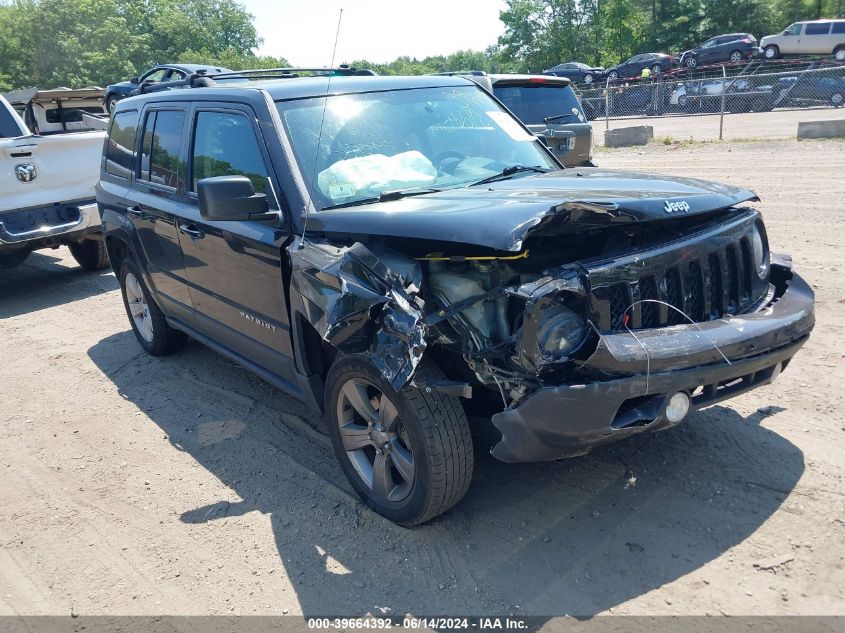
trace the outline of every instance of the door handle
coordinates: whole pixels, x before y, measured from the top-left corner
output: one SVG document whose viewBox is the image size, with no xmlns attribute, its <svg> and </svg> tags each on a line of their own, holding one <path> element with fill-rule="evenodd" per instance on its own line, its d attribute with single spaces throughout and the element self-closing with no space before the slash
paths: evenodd
<svg viewBox="0 0 845 633">
<path fill-rule="evenodd" d="M 183 234 L 189 236 L 192 240 L 196 240 L 201 239 L 205 236 L 205 233 L 193 227 L 193 225 L 187 225 L 183 224 L 179 226 L 179 231 Z"/>
<path fill-rule="evenodd" d="M 134 206 L 126 208 L 127 215 L 140 219 L 145 217 L 145 215 L 142 211 L 140 207 Z"/>
</svg>

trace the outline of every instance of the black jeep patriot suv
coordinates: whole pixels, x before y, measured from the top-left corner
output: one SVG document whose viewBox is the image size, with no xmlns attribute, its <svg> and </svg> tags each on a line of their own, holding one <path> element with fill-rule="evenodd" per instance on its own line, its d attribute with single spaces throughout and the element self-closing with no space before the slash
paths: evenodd
<svg viewBox="0 0 845 633">
<path fill-rule="evenodd" d="M 686 178 L 669 178 L 591 168 L 562 169 L 551 153 L 491 96 L 468 79 L 455 77 L 300 76 L 286 71 L 276 78 L 225 85 L 207 76 L 187 79 L 194 88 L 147 94 L 120 101 L 112 118 L 97 193 L 111 263 L 118 275 L 130 324 L 140 344 L 151 354 L 168 354 L 193 337 L 324 412 L 334 449 L 352 485 L 370 507 L 399 524 L 412 525 L 431 519 L 458 502 L 469 487 L 473 466 L 472 425 L 493 423 L 492 455 L 506 462 L 549 460 L 582 454 L 595 445 L 676 425 L 692 411 L 773 381 L 807 339 L 814 324 L 813 293 L 784 256 L 771 255 L 761 214 L 746 203 L 757 199 L 752 191 Z"/>
</svg>

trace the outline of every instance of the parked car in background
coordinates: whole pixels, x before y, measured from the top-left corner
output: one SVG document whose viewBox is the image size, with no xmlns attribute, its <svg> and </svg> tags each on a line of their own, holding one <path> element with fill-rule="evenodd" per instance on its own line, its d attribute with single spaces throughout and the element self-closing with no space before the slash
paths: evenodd
<svg viewBox="0 0 845 633">
<path fill-rule="evenodd" d="M 598 79 L 602 79 L 605 75 L 606 71 L 604 67 L 598 66 L 598 67 L 578 62 L 568 62 L 557 65 L 550 69 L 544 70 L 543 74 L 567 78 L 574 82 L 583 82 L 587 84 L 591 84 Z"/>
<path fill-rule="evenodd" d="M 545 139 L 547 145 L 561 162 L 567 166 L 592 165 L 593 136 L 592 127 L 589 123 L 580 103 L 567 78 L 539 75 L 495 74 L 491 75 L 468 77 L 492 93 L 536 135 Z"/>
<path fill-rule="evenodd" d="M 601 90 L 598 94 L 583 99 L 582 104 L 588 119 L 591 120 L 605 116 L 627 116 L 658 115 L 665 112 L 667 105 L 670 84 L 662 82 L 654 83 L 636 83 L 632 85 L 627 84 L 612 86 L 605 90 Z"/>
<path fill-rule="evenodd" d="M 103 117 L 108 115 L 104 102 L 105 90 L 96 87 L 77 89 L 61 87 L 50 90 L 40 90 L 36 88 L 29 88 L 10 92 L 3 95 L 21 117 L 30 132 L 39 135 L 47 135 L 59 133 L 86 131 L 101 128 L 92 126 L 86 114 Z"/>
<path fill-rule="evenodd" d="M 713 112 L 721 110 L 723 91 L 725 108 L 729 112 L 756 112 L 772 110 L 773 104 L 773 93 L 771 85 L 755 86 L 747 79 L 709 79 L 711 80 L 691 81 L 678 84 L 669 97 L 669 105 L 687 112 Z"/>
<path fill-rule="evenodd" d="M 644 54 L 636 55 L 622 63 L 607 69 L 607 77 L 611 80 L 639 76 L 644 69 L 648 69 L 654 75 L 670 70 L 674 64 L 674 59 L 672 55 L 660 53 L 646 53 Z"/>
<path fill-rule="evenodd" d="M 734 33 L 716 36 L 709 39 L 697 47 L 683 52 L 679 59 L 679 65 L 689 68 L 695 68 L 700 65 L 704 65 L 722 62 L 738 62 L 753 57 L 758 51 L 757 40 L 751 33 Z"/>
<path fill-rule="evenodd" d="M 834 107 L 842 107 L 845 102 L 845 79 L 819 76 L 818 74 L 804 75 L 780 78 L 773 88 L 773 94 L 775 106 L 793 105 L 813 105 L 828 104 Z"/>
<path fill-rule="evenodd" d="M 210 65 L 194 64 L 161 64 L 153 67 L 139 77 L 134 77 L 129 80 L 107 86 L 106 90 L 105 103 L 109 112 L 113 111 L 116 103 L 121 99 L 128 97 L 132 91 L 137 89 L 141 84 L 179 82 L 185 80 L 188 75 L 204 70 L 210 73 L 221 73 L 234 72 L 227 69 Z"/>
<path fill-rule="evenodd" d="M 108 266 L 107 252 L 102 237 L 100 219 L 94 196 L 94 187 L 98 179 L 105 132 L 101 131 L 39 136 L 33 135 L 9 103 L 0 95 L 0 268 L 10 268 L 20 264 L 35 250 L 67 245 L 79 264 L 90 271 Z"/>
<path fill-rule="evenodd" d="M 797 22 L 792 24 L 780 34 L 764 36 L 759 42 L 766 59 L 774 59 L 787 55 L 828 55 L 832 54 L 837 61 L 845 61 L 845 19 Z"/>
</svg>

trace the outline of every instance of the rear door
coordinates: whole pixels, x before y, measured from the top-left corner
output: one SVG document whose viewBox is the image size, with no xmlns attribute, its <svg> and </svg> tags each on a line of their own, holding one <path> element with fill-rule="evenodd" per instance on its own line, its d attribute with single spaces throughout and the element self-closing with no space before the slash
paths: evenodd
<svg viewBox="0 0 845 633">
<path fill-rule="evenodd" d="M 141 116 L 142 127 L 137 148 L 139 159 L 133 187 L 127 193 L 125 201 L 127 216 L 134 226 L 141 244 L 151 282 L 164 312 L 189 324 L 193 321 L 191 303 L 178 236 L 178 224 L 187 207 L 184 188 L 185 166 L 179 159 L 186 122 L 186 104 L 169 102 L 161 105 L 152 104 L 144 109 Z"/>
<path fill-rule="evenodd" d="M 829 41 L 831 26 L 831 22 L 822 22 L 820 23 L 812 22 L 806 24 L 804 35 L 802 41 L 802 52 L 809 54 L 829 54 L 833 51 Z"/>
<path fill-rule="evenodd" d="M 187 155 L 190 177 L 187 185 L 190 207 L 180 226 L 180 239 L 192 299 L 196 314 L 198 330 L 235 352 L 290 383 L 295 383 L 294 363 L 281 261 L 282 249 L 289 236 L 275 192 L 279 190 L 269 168 L 270 163 L 263 139 L 255 123 L 255 114 L 245 105 L 203 103 L 196 106 L 191 115 L 192 140 Z M 267 194 L 271 210 L 279 211 L 279 219 L 272 221 L 207 221 L 200 216 L 196 198 L 197 183 L 200 179 L 223 175 L 244 175 L 250 178 L 257 192 Z"/>
</svg>

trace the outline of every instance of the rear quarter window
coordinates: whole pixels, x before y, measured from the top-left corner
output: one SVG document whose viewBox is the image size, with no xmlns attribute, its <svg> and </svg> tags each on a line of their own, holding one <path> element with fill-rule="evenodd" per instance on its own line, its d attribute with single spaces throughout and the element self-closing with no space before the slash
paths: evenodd
<svg viewBox="0 0 845 633">
<path fill-rule="evenodd" d="M 134 166 L 134 146 L 137 127 L 138 112 L 133 110 L 116 113 L 110 125 L 106 149 L 105 171 L 110 174 L 124 178 L 128 178 Z"/>
<path fill-rule="evenodd" d="M 813 23 L 809 23 L 806 25 L 805 34 L 808 35 L 825 35 L 829 33 L 831 27 L 830 23 L 821 24 Z"/>
<path fill-rule="evenodd" d="M 571 87 L 551 84 L 534 84 L 530 85 L 514 85 L 494 86 L 494 95 L 525 124 L 544 124 L 547 117 L 557 117 L 561 115 L 567 115 L 554 119 L 554 123 L 562 124 L 581 122 L 585 120 L 581 106 Z"/>
<path fill-rule="evenodd" d="M 832 30 L 832 34 L 845 34 L 845 21 L 833 23 Z"/>
</svg>

